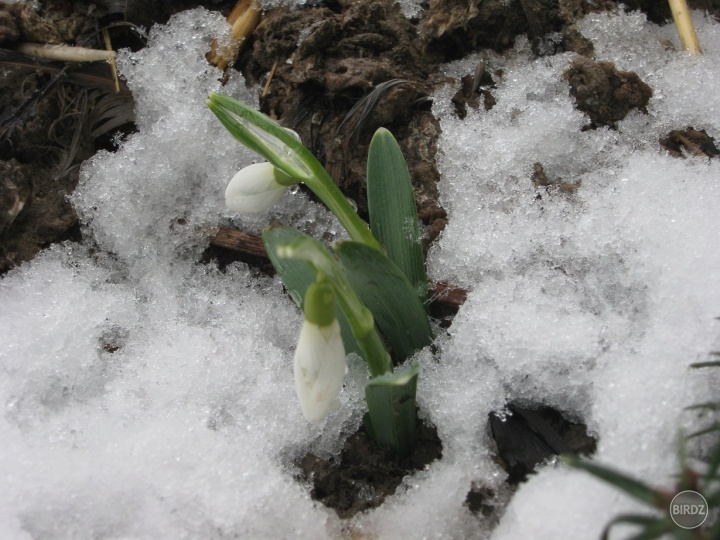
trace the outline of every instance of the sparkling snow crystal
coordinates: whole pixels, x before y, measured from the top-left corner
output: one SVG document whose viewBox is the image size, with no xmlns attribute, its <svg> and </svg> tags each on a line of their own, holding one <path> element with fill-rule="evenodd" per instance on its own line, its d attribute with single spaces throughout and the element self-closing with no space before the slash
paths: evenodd
<svg viewBox="0 0 720 540">
<path fill-rule="evenodd" d="M 581 130 L 589 120 L 575 108 L 563 75 L 573 54 L 534 58 L 526 38 L 519 38 L 513 52 L 485 55 L 488 70 L 496 70 L 495 107 L 457 118 L 450 100 L 457 88 L 447 85 L 433 95 L 434 111 L 441 123 L 439 188 L 449 224 L 429 253 L 430 276 L 467 288 L 470 294 L 447 332 L 437 338 L 437 352 L 422 351 L 418 399 L 421 415 L 434 423 L 443 442 L 443 458 L 406 480 L 382 506 L 342 523 L 333 511 L 311 501 L 307 487 L 295 481 L 295 460 L 307 452 L 334 456 L 362 418 L 364 368 L 352 358 L 340 406 L 319 428 L 304 422 L 293 391 L 292 355 L 302 318 L 277 279 L 262 277 L 239 263 L 222 272 L 197 262 L 215 226 L 231 221 L 254 233 L 275 218 L 317 234 L 340 227 L 328 213 L 300 192 L 287 194 L 275 208 L 257 216 L 234 215 L 223 208 L 224 185 L 238 169 L 260 159 L 233 140 L 204 104 L 207 93 L 220 90 L 219 73 L 204 60 L 211 38 L 228 32 L 221 16 L 194 9 L 153 30 L 146 50 L 121 53 L 117 64 L 136 98 L 138 129 L 115 153 L 102 152 L 83 165 L 80 187 L 71 198 L 84 224 L 85 242 L 55 246 L 0 280 L 0 442 L 0 538 L 337 538 L 347 534 L 373 538 L 597 538 L 612 516 L 639 510 L 626 496 L 581 472 L 549 463 L 511 495 L 495 457 L 487 418 L 513 400 L 549 405 L 586 424 L 599 440 L 596 459 L 654 484 L 673 485 L 678 430 L 694 425 L 684 406 L 710 399 L 720 380 L 687 369 L 718 347 L 720 252 L 720 162 L 695 156 L 671 158 L 657 142 L 671 130 L 692 126 L 720 138 L 720 24 L 695 12 L 695 20 L 705 55 L 696 58 L 667 48 L 665 40 L 677 41 L 674 27 L 650 25 L 640 13 L 589 14 L 578 27 L 593 42 L 598 61 L 613 61 L 619 70 L 634 71 L 655 91 L 646 115 L 635 110 L 614 129 Z M 497 492 L 498 522 L 471 514 L 464 502 L 473 482 Z M 538 161 L 550 178 L 580 186 L 572 192 L 534 187 L 531 177 Z M 252 104 L 257 96 L 237 75 L 222 91 Z M 449 77 L 473 73 L 478 55 L 443 66 Z M 401 2 L 412 13 L 418 2 Z"/>
</svg>

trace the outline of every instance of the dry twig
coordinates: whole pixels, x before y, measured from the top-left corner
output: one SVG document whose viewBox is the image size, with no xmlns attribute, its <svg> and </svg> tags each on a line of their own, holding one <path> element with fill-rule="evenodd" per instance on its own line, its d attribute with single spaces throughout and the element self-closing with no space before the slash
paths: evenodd
<svg viewBox="0 0 720 540">
<path fill-rule="evenodd" d="M 207 60 L 212 64 L 224 70 L 235 60 L 246 40 L 254 30 L 260 21 L 261 15 L 261 11 L 259 3 L 255 0 L 239 0 L 234 8 L 228 16 L 227 20 L 232 25 L 231 36 L 231 43 L 229 47 L 221 48 L 216 40 L 212 42 L 210 51 L 207 55 Z"/>
<path fill-rule="evenodd" d="M 671 9 L 672 15 L 677 28 L 682 47 L 693 55 L 703 53 L 700 45 L 686 0 L 669 0 L 669 4 Z"/>
<path fill-rule="evenodd" d="M 33 43 L 26 43 L 18 44 L 15 50 L 20 53 L 37 58 L 40 58 L 53 61 L 70 62 L 85 62 L 108 61 L 115 61 L 116 53 L 111 51 L 64 45 L 56 45 Z"/>
</svg>

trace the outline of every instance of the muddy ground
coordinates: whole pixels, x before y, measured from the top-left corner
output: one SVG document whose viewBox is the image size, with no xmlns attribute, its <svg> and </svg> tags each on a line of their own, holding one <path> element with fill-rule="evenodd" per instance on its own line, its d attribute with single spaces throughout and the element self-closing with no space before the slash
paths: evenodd
<svg viewBox="0 0 720 540">
<path fill-rule="evenodd" d="M 430 97 L 437 86 L 447 82 L 437 70 L 440 64 L 486 48 L 501 52 L 512 47 L 516 36 L 527 35 L 537 56 L 572 50 L 579 55 L 565 73 L 569 91 L 588 118 L 587 129 L 614 125 L 633 109 L 644 110 L 653 92 L 635 73 L 620 72 L 611 64 L 594 60 L 592 45 L 578 32 L 575 22 L 589 12 L 617 9 L 619 3 L 611 0 L 429 0 L 415 19 L 407 21 L 391 0 L 309 0 L 302 9 L 276 8 L 265 13 L 231 69 L 240 70 L 259 92 L 266 86 L 261 102 L 262 111 L 301 134 L 303 142 L 323 163 L 346 195 L 356 202 L 361 213 L 366 212 L 364 166 L 371 134 L 381 125 L 393 131 L 409 163 L 426 247 L 446 225 L 446 214 L 438 201 L 436 154 L 440 125 L 431 112 Z M 41 61 L 15 51 L 20 42 L 57 43 L 103 49 L 105 31 L 115 49 L 144 47 L 145 30 L 182 10 L 199 6 L 229 14 L 235 0 L 95 1 L 48 0 L 34 3 L 38 10 L 22 3 L 0 4 L 0 275 L 35 256 L 38 251 L 55 242 L 82 240 L 77 216 L 65 197 L 77 186 L 80 164 L 100 149 L 113 150 L 117 134 L 134 131 L 132 95 L 123 84 L 116 93 L 111 70 L 106 62 L 81 65 Z M 381 503 L 385 495 L 392 493 L 404 475 L 442 457 L 442 448 L 431 426 L 424 426 L 420 454 L 401 464 L 370 446 L 362 430 L 349 439 L 340 464 L 323 462 L 309 455 L 298 465 L 314 496 L 346 516 Z M 536 464 L 564 450 L 589 451 L 594 444 L 580 426 L 570 424 L 551 410 L 537 410 L 527 404 L 513 404 L 519 424 L 509 428 L 490 417 L 488 426 L 498 442 L 499 458 L 520 481 Z M 456 82 L 457 92 L 452 100 L 459 118 L 464 118 L 469 108 L 494 106 L 493 87 L 500 74 L 480 66 Z M 689 153 L 711 156 L 719 154 L 712 135 L 681 125 L 658 142 L 679 158 Z M 667 3 L 659 0 L 622 0 L 626 10 L 641 9 L 652 22 L 662 23 L 671 18 Z M 540 162 L 529 179 L 539 191 L 554 185 L 569 193 L 582 187 L 547 177 Z M 243 260 L 260 265 L 262 257 L 250 258 L 215 243 L 205 260 Z M 481 486 L 468 486 L 468 506 L 485 513 L 493 496 Z M 543 452 L 529 457 L 519 456 L 514 438 L 521 431 Z M 690 0 L 691 8 L 704 9 L 720 19 L 720 0 Z"/>
</svg>

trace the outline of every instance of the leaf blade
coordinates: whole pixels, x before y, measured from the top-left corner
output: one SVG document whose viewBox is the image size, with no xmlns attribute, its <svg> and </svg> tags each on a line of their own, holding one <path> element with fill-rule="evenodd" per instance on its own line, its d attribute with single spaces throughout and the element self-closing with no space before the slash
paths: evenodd
<svg viewBox="0 0 720 540">
<path fill-rule="evenodd" d="M 416 291 L 422 303 L 427 305 L 427 279 L 413 188 L 406 161 L 396 140 L 388 130 L 380 127 L 375 134 L 370 145 L 367 163 L 367 192 L 371 231 L 385 248 L 388 256 L 403 272 Z"/>
<path fill-rule="evenodd" d="M 590 461 L 582 459 L 574 455 L 566 455 L 562 458 L 565 463 L 575 468 L 583 470 L 595 476 L 600 479 L 617 487 L 639 501 L 644 502 L 652 506 L 657 506 L 661 499 L 653 488 L 622 473 Z"/>
<path fill-rule="evenodd" d="M 399 268 L 387 257 L 376 250 L 358 242 L 346 241 L 337 244 L 334 248 L 350 284 L 360 299 L 372 313 L 376 323 L 392 348 L 395 355 L 402 360 L 431 343 L 433 338 L 428 316 L 414 289 Z"/>
<path fill-rule="evenodd" d="M 419 366 L 415 363 L 404 370 L 371 379 L 366 386 L 365 392 L 368 412 L 364 418 L 364 424 L 369 435 L 378 444 L 391 448 L 399 459 L 403 459 L 411 453 L 414 448 L 416 437 L 416 400 L 417 380 L 419 373 Z"/>
</svg>

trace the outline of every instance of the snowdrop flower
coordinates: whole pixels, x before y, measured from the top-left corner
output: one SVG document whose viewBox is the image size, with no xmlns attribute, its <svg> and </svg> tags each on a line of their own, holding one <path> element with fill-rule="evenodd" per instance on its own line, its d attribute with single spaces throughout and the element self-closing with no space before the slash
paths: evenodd
<svg viewBox="0 0 720 540">
<path fill-rule="evenodd" d="M 254 164 L 244 168 L 235 175 L 226 188 L 225 197 L 227 208 L 235 212 L 258 213 L 268 209 L 275 205 L 288 188 L 288 181 L 289 177 L 268 162 Z"/>
<path fill-rule="evenodd" d="M 345 352 L 338 321 L 335 317 L 335 293 L 332 285 L 325 282 L 315 282 L 308 290 L 305 297 L 305 320 L 303 324 L 294 357 L 294 374 L 296 390 L 304 417 L 311 422 L 319 422 L 337 405 L 337 396 L 342 386 L 346 371 Z"/>
</svg>

